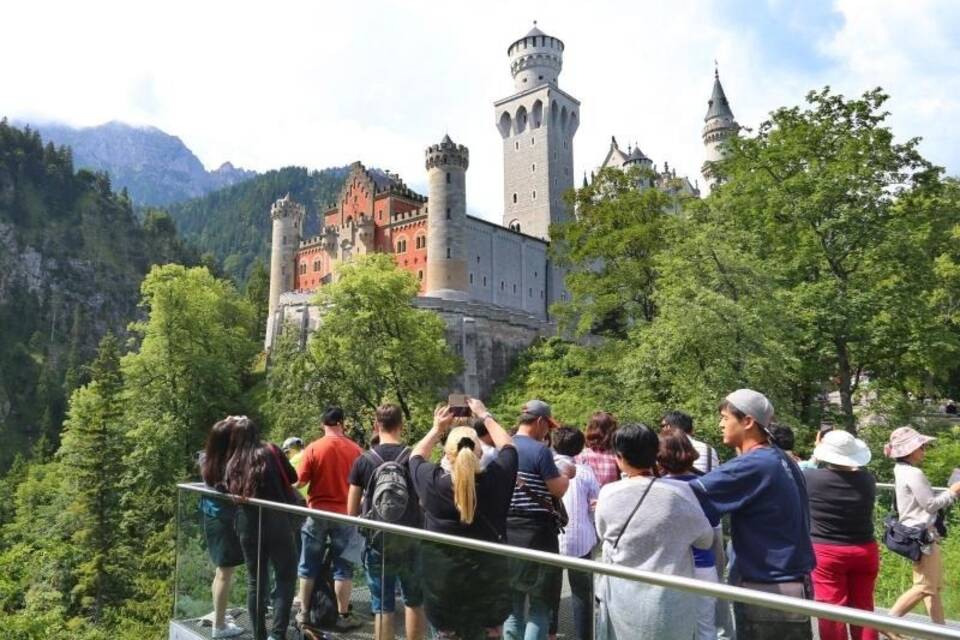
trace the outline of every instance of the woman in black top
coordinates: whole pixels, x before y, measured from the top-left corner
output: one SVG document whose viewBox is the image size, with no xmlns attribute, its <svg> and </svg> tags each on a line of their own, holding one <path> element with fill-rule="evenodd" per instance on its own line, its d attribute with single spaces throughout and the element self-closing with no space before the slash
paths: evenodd
<svg viewBox="0 0 960 640">
<path fill-rule="evenodd" d="M 481 401 L 470 398 L 469 404 L 474 416 L 482 420 L 498 451 L 496 458 L 481 471 L 480 462 L 482 451 L 475 429 L 459 426 L 446 434 L 455 417 L 447 406 L 435 411 L 433 428 L 414 448 L 409 464 L 414 484 L 424 510 L 426 528 L 431 531 L 496 542 L 505 539 L 506 519 L 517 474 L 518 456 L 510 437 L 489 413 Z M 425 610 L 438 638 L 468 640 L 486 637 L 486 629 L 500 626 L 510 611 L 509 571 L 505 558 L 443 544 L 424 543 L 423 550 Z M 431 450 L 445 437 L 444 454 L 451 464 L 451 472 L 447 473 L 439 465 L 428 461 Z"/>
<path fill-rule="evenodd" d="M 825 434 L 813 454 L 820 467 L 805 470 L 811 518 L 811 535 L 817 564 L 812 576 L 815 600 L 873 611 L 874 586 L 879 569 L 879 550 L 874 537 L 873 518 L 876 484 L 874 476 L 864 468 L 872 456 L 866 444 L 846 431 L 836 430 Z M 819 626 L 821 640 L 846 640 L 848 631 L 844 623 L 820 619 Z M 849 626 L 850 637 L 854 640 L 877 640 L 876 630 Z"/>
<path fill-rule="evenodd" d="M 247 570 L 247 606 L 255 640 L 265 640 L 267 636 L 265 621 L 269 588 L 268 572 L 272 568 L 275 581 L 271 638 L 285 639 L 296 583 L 297 556 L 295 535 L 290 514 L 241 503 L 237 516 L 237 528 Z M 276 445 L 260 441 L 259 431 L 254 422 L 245 416 L 227 418 L 234 420 L 225 472 L 225 485 L 229 493 L 246 498 L 255 498 L 284 503 L 293 503 L 292 486 L 296 481 L 297 473 Z"/>
</svg>

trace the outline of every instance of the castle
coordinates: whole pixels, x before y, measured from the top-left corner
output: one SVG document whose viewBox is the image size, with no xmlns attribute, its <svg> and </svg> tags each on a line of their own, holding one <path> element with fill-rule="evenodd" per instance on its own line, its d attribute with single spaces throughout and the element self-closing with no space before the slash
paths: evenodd
<svg viewBox="0 0 960 640">
<path fill-rule="evenodd" d="M 428 196 L 415 193 L 395 174 L 368 171 L 360 162 L 354 162 L 336 201 L 322 212 L 321 232 L 312 238 L 302 238 L 305 207 L 285 196 L 271 207 L 272 230 L 269 306 L 266 343 L 268 350 L 279 332 L 292 325 L 299 328 L 302 341 L 319 321 L 319 310 L 310 303 L 313 291 L 334 279 L 336 264 L 367 253 L 392 253 L 398 266 L 413 273 L 421 282 L 417 306 L 434 310 L 446 320 L 448 341 L 463 358 L 466 366 L 458 387 L 467 393 L 483 395 L 506 375 L 514 357 L 539 337 L 556 332 L 549 315 L 550 304 L 567 299 L 563 272 L 548 256 L 550 225 L 571 219 L 562 195 L 574 187 L 573 143 L 580 121 L 580 101 L 559 87 L 565 43 L 534 28 L 507 48 L 515 93 L 494 103 L 496 128 L 503 141 L 504 191 L 502 224 L 495 224 L 467 214 L 466 174 L 469 167 L 469 150 L 447 136 L 425 150 Z M 711 184 L 710 162 L 720 158 L 722 141 L 738 130 L 717 73 L 702 134 L 707 156 L 701 174 Z M 623 152 L 614 140 L 601 167 L 627 168 L 634 164 L 656 169 L 638 147 Z M 699 188 L 684 177 L 678 178 L 666 163 L 650 185 L 699 196 Z"/>
</svg>

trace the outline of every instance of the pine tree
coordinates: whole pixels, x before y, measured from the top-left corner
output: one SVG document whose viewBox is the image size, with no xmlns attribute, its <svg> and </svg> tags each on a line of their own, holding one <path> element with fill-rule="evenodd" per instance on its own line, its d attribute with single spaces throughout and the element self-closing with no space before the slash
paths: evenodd
<svg viewBox="0 0 960 640">
<path fill-rule="evenodd" d="M 269 303 L 269 273 L 263 261 L 258 257 L 252 265 L 245 289 L 246 297 L 253 307 L 256 321 L 256 333 L 254 337 L 259 340 L 265 338 L 266 325 Z"/>
<path fill-rule="evenodd" d="M 72 537 L 83 559 L 77 568 L 73 595 L 83 611 L 95 621 L 99 620 L 108 606 L 116 601 L 121 591 L 120 567 L 116 554 L 120 512 L 120 497 L 118 483 L 123 471 L 124 439 L 122 424 L 123 407 L 122 396 L 123 383 L 120 371 L 120 349 L 118 340 L 110 333 L 101 341 L 97 357 L 91 367 L 91 382 L 72 394 L 60 453 L 64 480 L 64 490 L 76 497 L 70 507 L 76 527 Z"/>
</svg>

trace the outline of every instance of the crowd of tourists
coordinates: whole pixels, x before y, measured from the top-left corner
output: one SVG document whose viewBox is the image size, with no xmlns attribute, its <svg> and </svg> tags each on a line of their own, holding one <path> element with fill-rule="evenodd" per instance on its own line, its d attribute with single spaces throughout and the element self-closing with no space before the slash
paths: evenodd
<svg viewBox="0 0 960 640">
<path fill-rule="evenodd" d="M 722 441 L 737 454 L 723 464 L 715 449 L 698 437 L 691 417 L 677 410 L 664 415 L 656 429 L 641 423 L 619 424 L 611 414 L 597 411 L 583 429 L 560 425 L 547 403 L 534 399 L 523 405 L 510 432 L 475 397 L 436 410 L 430 431 L 413 446 L 406 444 L 403 412 L 393 403 L 378 407 L 367 451 L 344 433 L 344 411 L 332 406 L 322 416 L 324 435 L 307 445 L 293 436 L 280 447 L 263 441 L 255 423 L 245 416 L 230 416 L 212 426 L 201 461 L 203 482 L 230 497 L 204 497 L 201 506 L 207 549 L 214 565 L 212 637 L 226 639 L 244 631 L 226 612 L 234 568 L 246 564 L 248 620 L 256 640 L 287 638 L 290 626 L 305 637 L 324 637 L 320 629 L 348 632 L 364 622 L 352 605 L 352 581 L 361 565 L 369 592 L 376 639 L 394 639 L 401 603 L 405 638 L 544 640 L 556 637 L 564 570 L 553 566 L 338 522 L 321 516 L 304 518 L 250 504 L 244 497 L 306 505 L 321 512 L 349 515 L 441 533 L 841 605 L 872 611 L 879 554 L 874 527 L 876 480 L 868 468 L 871 452 L 865 443 L 842 429 L 820 433 L 810 461 L 793 455 L 792 431 L 774 423 L 774 407 L 762 393 L 740 388 L 719 404 Z M 805 616 L 572 569 L 568 573 L 574 637 L 581 639 L 719 640 L 813 639 L 811 621 Z M 937 516 L 960 496 L 960 482 L 935 493 L 920 467 L 929 438 L 906 426 L 892 432 L 885 453 L 895 460 L 897 517 L 887 524 L 887 545 L 913 559 L 914 585 L 895 602 L 890 614 L 902 617 L 923 600 L 932 620 L 943 623 L 943 566 L 939 541 L 944 532 Z M 820 619 L 818 636 L 825 640 L 878 638 L 878 632 Z"/>
</svg>

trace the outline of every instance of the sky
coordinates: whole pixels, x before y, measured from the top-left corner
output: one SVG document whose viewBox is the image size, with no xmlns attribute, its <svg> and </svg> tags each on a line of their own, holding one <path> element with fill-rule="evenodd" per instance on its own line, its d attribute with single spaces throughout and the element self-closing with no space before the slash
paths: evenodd
<svg viewBox="0 0 960 640">
<path fill-rule="evenodd" d="M 534 3 L 369 0 L 362 2 L 203 0 L 50 2 L 33 0 L 8 4 L 3 10 L 4 36 L 0 41 L 0 117 L 90 126 L 113 120 L 153 126 L 180 137 L 209 169 L 227 161 L 259 172 L 294 164 L 317 169 L 356 161 L 397 172 L 420 193 L 425 193 L 424 149 L 447 134 L 470 149 L 471 162 L 467 177 L 468 210 L 475 215 L 499 222 L 502 210 L 502 142 L 495 127 L 493 102 L 514 93 L 506 49 L 538 22 L 539 29 L 566 42 L 560 87 L 581 101 L 581 124 L 573 144 L 577 183 L 603 160 L 613 134 L 623 146 L 637 142 L 646 155 L 696 180 L 704 156 L 701 133 L 716 62 L 736 119 L 744 126 L 755 127 L 778 106 L 801 104 L 807 91 L 827 85 L 850 97 L 880 85 L 889 93 L 890 125 L 899 140 L 922 136 L 921 153 L 955 176 L 960 170 L 960 4 L 951 0 L 700 0 Z"/>
</svg>

